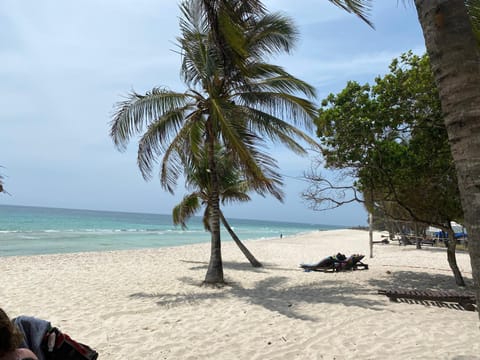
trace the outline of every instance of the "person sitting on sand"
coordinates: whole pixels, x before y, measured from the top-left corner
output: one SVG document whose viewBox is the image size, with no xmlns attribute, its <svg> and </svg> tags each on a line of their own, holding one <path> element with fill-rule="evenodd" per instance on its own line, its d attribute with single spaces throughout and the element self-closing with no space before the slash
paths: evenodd
<svg viewBox="0 0 480 360">
<path fill-rule="evenodd" d="M 29 349 L 20 347 L 24 339 L 23 335 L 19 329 L 14 325 L 6 313 L 0 308 L 0 360 L 38 360 L 38 357 Z"/>
<path fill-rule="evenodd" d="M 19 316 L 13 319 L 9 319 L 5 312 L 0 307 L 0 360 L 42 360 L 51 359 L 72 360 L 76 359 L 95 360 L 98 358 L 98 353 L 87 345 L 78 342 L 74 340 L 68 335 L 62 332 L 57 328 L 52 326 L 49 321 L 30 316 Z"/>
</svg>

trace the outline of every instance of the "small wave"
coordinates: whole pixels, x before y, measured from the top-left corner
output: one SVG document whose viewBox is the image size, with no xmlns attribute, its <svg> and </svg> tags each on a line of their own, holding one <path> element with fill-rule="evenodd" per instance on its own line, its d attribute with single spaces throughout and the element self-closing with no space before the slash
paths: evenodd
<svg viewBox="0 0 480 360">
<path fill-rule="evenodd" d="M 165 230 L 165 232 L 173 234 L 192 234 L 201 233 L 205 233 L 206 231 L 202 229 L 203 230 L 197 229 L 188 229 L 184 230 L 178 229 L 167 229 L 169 230 Z"/>
</svg>

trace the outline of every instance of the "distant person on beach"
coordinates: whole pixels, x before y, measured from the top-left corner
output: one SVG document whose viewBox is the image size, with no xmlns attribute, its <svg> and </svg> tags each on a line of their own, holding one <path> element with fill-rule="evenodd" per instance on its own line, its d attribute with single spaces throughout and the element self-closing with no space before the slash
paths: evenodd
<svg viewBox="0 0 480 360">
<path fill-rule="evenodd" d="M 283 234 L 281 232 L 280 234 L 280 238 L 282 239 L 283 238 Z"/>
<path fill-rule="evenodd" d="M 22 342 L 24 341 L 24 337 L 22 333 L 13 323 L 5 312 L 0 307 L 0 360 L 39 360 L 37 356 L 29 349 L 21 347 Z"/>
</svg>

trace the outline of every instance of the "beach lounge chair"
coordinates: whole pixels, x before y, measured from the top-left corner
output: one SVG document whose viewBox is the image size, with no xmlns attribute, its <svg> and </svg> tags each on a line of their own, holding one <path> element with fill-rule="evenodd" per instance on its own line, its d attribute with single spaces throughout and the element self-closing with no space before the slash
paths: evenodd
<svg viewBox="0 0 480 360">
<path fill-rule="evenodd" d="M 304 269 L 306 271 L 335 271 L 336 256 L 329 256 L 314 264 L 300 264 L 300 267 Z"/>
<path fill-rule="evenodd" d="M 353 254 L 345 260 L 337 263 L 335 265 L 335 271 L 356 270 L 367 270 L 368 268 L 368 264 L 364 264 L 361 260 L 365 257 L 365 255 L 357 254 Z"/>
<path fill-rule="evenodd" d="M 365 255 L 354 254 L 347 258 L 344 254 L 339 253 L 333 256 L 329 256 L 323 259 L 319 262 L 315 264 L 300 264 L 300 267 L 307 271 L 338 272 L 338 271 L 353 270 L 368 269 L 368 265 L 361 262 Z"/>
<path fill-rule="evenodd" d="M 410 290 L 400 289 L 398 290 L 378 290 L 379 294 L 387 296 L 391 302 L 398 302 L 398 299 L 407 299 L 419 301 L 428 301 L 450 303 L 456 303 L 466 310 L 471 311 L 475 311 L 476 307 L 476 300 L 473 294 L 460 293 L 453 291 Z"/>
</svg>

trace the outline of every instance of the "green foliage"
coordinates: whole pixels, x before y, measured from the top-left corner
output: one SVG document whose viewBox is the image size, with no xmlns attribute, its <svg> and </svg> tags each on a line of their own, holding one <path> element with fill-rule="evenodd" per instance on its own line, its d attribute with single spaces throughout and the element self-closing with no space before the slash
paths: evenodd
<svg viewBox="0 0 480 360">
<path fill-rule="evenodd" d="M 272 194 L 278 199 L 282 200 L 283 194 L 280 188 L 282 183 L 276 167 L 266 166 L 261 165 L 263 172 L 269 175 L 268 181 L 260 183 L 250 183 L 244 178 L 242 173 L 239 168 L 235 166 L 233 159 L 225 150 L 217 146 L 215 152 L 215 156 L 218 184 L 219 194 L 222 204 L 234 202 L 243 202 L 250 201 L 248 191 L 255 191 L 261 195 Z M 206 229 L 209 230 L 209 200 L 212 189 L 207 153 L 205 150 L 203 157 L 189 162 L 185 169 L 184 175 L 187 188 L 192 192 L 184 197 L 180 204 L 175 207 L 173 211 L 173 216 L 174 224 L 179 224 L 183 227 L 186 227 L 186 223 L 191 216 L 195 215 L 202 207 L 206 207 L 204 215 L 204 224 Z"/>
<path fill-rule="evenodd" d="M 477 0 L 466 0 L 465 3 L 470 19 L 473 31 L 477 40 L 477 43 L 480 47 L 480 2 Z"/>
<path fill-rule="evenodd" d="M 451 220 L 461 220 L 462 216 L 455 170 L 441 111 L 439 97 L 426 55 L 419 57 L 409 52 L 392 61 L 389 73 L 382 77 L 377 77 L 373 86 L 349 82 L 344 90 L 336 95 L 330 94 L 322 103 L 317 122 L 317 133 L 322 141 L 321 149 L 327 168 L 339 170 L 348 170 L 357 180 L 354 185 L 356 189 L 362 192 L 367 200 L 367 206 L 382 206 L 393 216 L 394 212 L 397 218 L 435 223 L 445 223 Z M 400 207 L 393 212 L 393 207 Z"/>
</svg>

